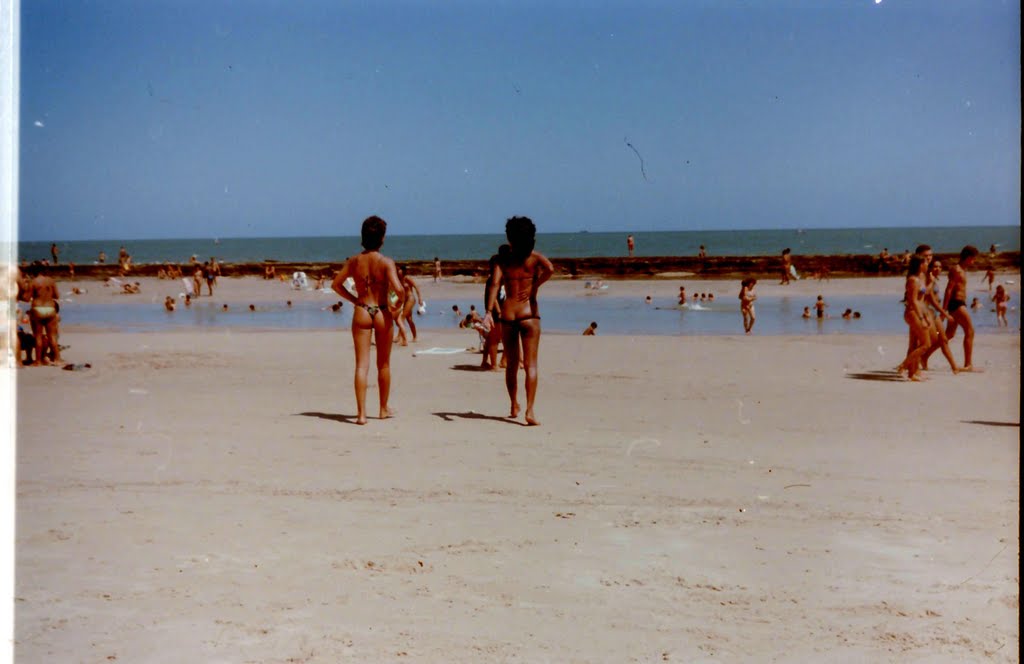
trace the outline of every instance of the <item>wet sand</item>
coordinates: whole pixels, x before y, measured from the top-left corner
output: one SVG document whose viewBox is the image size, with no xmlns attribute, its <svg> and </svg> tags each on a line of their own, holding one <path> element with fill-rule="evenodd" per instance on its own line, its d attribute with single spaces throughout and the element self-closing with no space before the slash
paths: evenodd
<svg viewBox="0 0 1024 664">
<path fill-rule="evenodd" d="M 85 372 L 33 367 L 18 372 L 16 655 L 18 661 L 446 662 L 809 661 L 1016 661 L 1019 639 L 1019 334 L 979 335 L 975 355 L 985 374 L 952 376 L 937 356 L 927 383 L 896 382 L 889 372 L 906 350 L 904 337 L 544 337 L 537 428 L 509 421 L 502 375 L 474 370 L 481 356 L 412 354 L 430 348 L 464 348 L 476 342 L 470 333 L 434 332 L 394 355 L 394 419 L 355 426 L 350 337 L 339 332 L 223 332 L 65 333 L 67 361 L 92 363 Z M 239 303 L 266 293 L 296 296 L 282 284 L 226 279 L 219 293 Z M 834 280 L 831 287 L 900 290 L 900 281 Z M 657 296 L 679 285 L 614 283 L 613 289 Z M 427 295 L 480 292 L 483 286 L 445 283 Z M 556 281 L 547 293 L 582 284 Z M 377 402 L 371 373 L 371 414 Z"/>
</svg>

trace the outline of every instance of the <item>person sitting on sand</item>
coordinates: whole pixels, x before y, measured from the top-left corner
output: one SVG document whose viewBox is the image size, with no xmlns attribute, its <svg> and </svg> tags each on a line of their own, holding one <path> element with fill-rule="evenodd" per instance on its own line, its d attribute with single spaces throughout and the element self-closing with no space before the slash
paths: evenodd
<svg viewBox="0 0 1024 664">
<path fill-rule="evenodd" d="M 755 278 L 746 278 L 741 283 L 741 289 L 738 296 L 741 306 L 741 311 L 745 334 L 750 334 L 756 319 L 754 303 L 757 297 L 754 291 L 757 281 Z"/>
<path fill-rule="evenodd" d="M 141 286 L 139 282 L 133 283 L 126 283 L 122 285 L 122 294 L 137 294 L 141 292 Z"/>
<path fill-rule="evenodd" d="M 998 325 L 1008 326 L 1006 315 L 1010 298 L 1009 294 L 1007 293 L 1003 284 L 999 284 L 996 289 L 992 299 L 996 306 L 997 320 Z"/>
<path fill-rule="evenodd" d="M 527 425 L 537 425 L 534 406 L 538 381 L 538 355 L 541 327 L 538 300 L 539 289 L 554 273 L 554 267 L 546 257 L 535 251 L 536 228 L 532 220 L 526 217 L 511 217 L 506 224 L 506 236 L 511 250 L 494 262 L 488 282 L 486 305 L 487 317 L 498 304 L 499 287 L 505 287 L 506 297 L 500 308 L 506 358 L 507 362 L 505 378 L 506 386 L 511 404 L 509 417 L 516 418 L 521 410 L 517 399 L 518 387 L 518 369 L 520 362 L 520 342 L 525 371 L 526 405 L 525 418 Z"/>
<path fill-rule="evenodd" d="M 164 306 L 167 311 L 172 312 L 175 310 L 175 303 L 174 299 L 170 296 L 166 296 L 164 302 Z"/>
<path fill-rule="evenodd" d="M 158 279 L 159 279 L 163 280 L 168 278 L 168 275 L 166 270 L 162 267 L 158 270 L 157 275 Z"/>
<path fill-rule="evenodd" d="M 388 404 L 391 380 L 390 361 L 394 316 L 405 299 L 405 292 L 394 261 L 380 253 L 386 232 L 386 222 L 376 215 L 364 220 L 361 229 L 361 240 L 364 251 L 348 259 L 333 281 L 332 289 L 345 300 L 355 304 L 351 326 L 355 356 L 354 387 L 357 405 L 357 424 L 367 424 L 366 403 L 367 382 L 370 363 L 370 336 L 376 337 L 376 360 L 379 397 L 379 418 L 384 419 L 394 415 Z M 357 294 L 353 296 L 344 285 L 349 276 L 354 279 Z"/>
<path fill-rule="evenodd" d="M 809 306 L 805 306 L 803 310 L 802 317 L 802 318 L 806 319 L 810 319 L 812 316 Z"/>
<path fill-rule="evenodd" d="M 942 308 L 947 311 L 951 317 L 946 329 L 946 338 L 951 341 L 954 337 L 958 326 L 964 329 L 964 361 L 961 371 L 973 371 L 972 358 L 974 334 L 973 323 L 966 304 L 967 296 L 967 270 L 971 268 L 978 253 L 978 249 L 971 245 L 967 245 L 961 250 L 959 262 L 949 269 L 947 285 L 943 299 Z"/>
<path fill-rule="evenodd" d="M 596 322 L 591 322 L 589 326 L 583 330 L 582 335 L 585 336 L 595 336 L 598 325 Z"/>
</svg>

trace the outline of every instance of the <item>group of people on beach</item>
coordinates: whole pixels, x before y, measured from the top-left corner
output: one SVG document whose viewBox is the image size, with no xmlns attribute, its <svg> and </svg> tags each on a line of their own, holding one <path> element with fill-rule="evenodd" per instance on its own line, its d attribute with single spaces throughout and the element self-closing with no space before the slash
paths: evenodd
<svg viewBox="0 0 1024 664">
<path fill-rule="evenodd" d="M 920 373 L 927 371 L 929 358 L 937 350 L 941 350 L 954 374 L 974 370 L 973 357 L 974 325 L 969 311 L 967 291 L 968 286 L 967 273 L 980 253 L 976 247 L 968 245 L 961 250 L 959 260 L 956 264 L 949 266 L 946 287 L 940 299 L 939 282 L 943 269 L 941 261 L 935 257 L 930 246 L 922 243 L 908 260 L 904 296 L 904 319 L 909 329 L 909 342 L 907 355 L 896 369 L 912 381 L 924 380 Z M 963 331 L 964 339 L 963 343 L 964 359 L 962 366 L 958 366 L 949 345 L 959 327 Z M 1010 299 L 1004 289 L 993 296 L 1000 322 L 1005 321 L 1006 302 Z"/>
<path fill-rule="evenodd" d="M 7 316 L 11 332 L 10 339 L 5 338 L 5 344 L 10 343 L 14 352 L 16 366 L 58 364 L 62 362 L 59 335 L 60 310 L 59 301 L 60 295 L 55 280 L 43 272 L 40 266 L 32 264 L 21 270 L 11 265 L 4 281 L 6 288 L 14 292 L 4 294 L 4 306 L 9 308 Z M 23 314 L 16 305 L 12 307 L 12 301 L 29 305 L 27 311 Z"/>
<path fill-rule="evenodd" d="M 540 286 L 554 274 L 554 267 L 547 258 L 535 251 L 536 227 L 528 217 L 511 217 L 506 224 L 507 242 L 490 258 L 481 325 L 487 328 L 487 338 L 500 337 L 505 349 L 505 382 L 510 401 L 510 418 L 517 418 L 520 412 L 518 397 L 518 372 L 521 365 L 525 371 L 526 406 L 524 416 L 527 425 L 538 425 L 534 407 L 538 379 L 537 364 L 541 328 L 537 296 Z M 365 219 L 361 228 L 362 252 L 348 259 L 333 281 L 332 290 L 355 307 L 351 323 L 355 357 L 354 388 L 357 405 L 357 424 L 367 423 L 366 396 L 372 338 L 376 344 L 375 362 L 377 366 L 380 419 L 391 417 L 394 413 L 389 404 L 391 379 L 390 355 L 393 342 L 392 329 L 396 320 L 412 321 L 408 291 L 419 292 L 392 260 L 380 252 L 386 232 L 386 222 L 376 215 Z M 347 282 L 351 279 L 354 292 L 350 291 Z"/>
</svg>

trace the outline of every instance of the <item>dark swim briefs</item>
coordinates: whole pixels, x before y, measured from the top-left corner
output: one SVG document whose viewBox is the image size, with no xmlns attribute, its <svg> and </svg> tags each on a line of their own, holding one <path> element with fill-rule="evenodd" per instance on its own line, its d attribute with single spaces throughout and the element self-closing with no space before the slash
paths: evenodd
<svg viewBox="0 0 1024 664">
<path fill-rule="evenodd" d="M 950 299 L 948 306 L 948 312 L 951 313 L 962 307 L 967 307 L 966 302 L 958 299 Z"/>
</svg>

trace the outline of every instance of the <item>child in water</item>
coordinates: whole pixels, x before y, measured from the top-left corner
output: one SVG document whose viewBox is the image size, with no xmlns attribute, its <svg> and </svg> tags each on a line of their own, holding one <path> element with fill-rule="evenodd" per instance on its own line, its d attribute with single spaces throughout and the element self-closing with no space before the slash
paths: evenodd
<svg viewBox="0 0 1024 664">
<path fill-rule="evenodd" d="M 992 298 L 996 305 L 997 320 L 997 324 L 1002 325 L 1009 325 L 1006 316 L 1008 306 L 1007 304 L 1011 297 L 1006 292 L 1004 286 L 1001 284 L 996 287 L 996 291 Z"/>
</svg>

